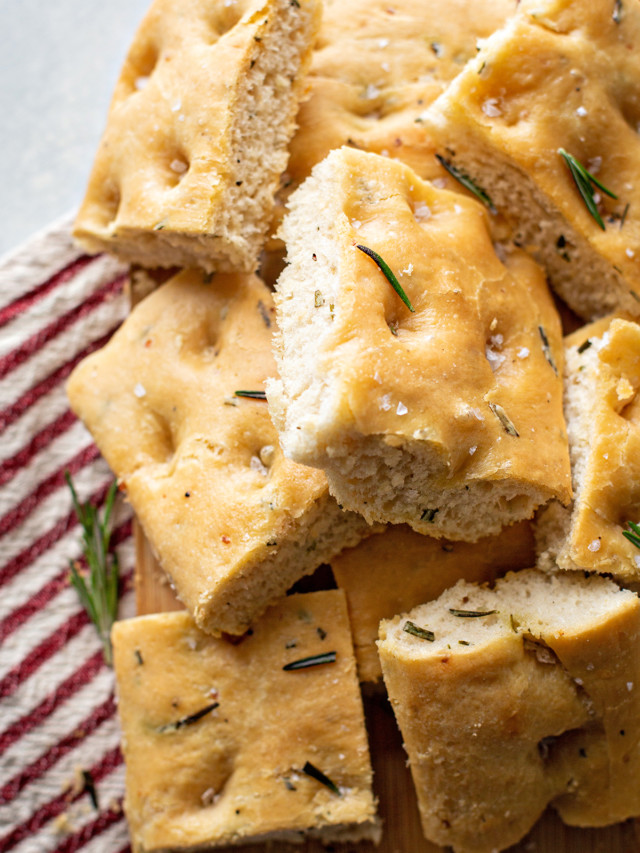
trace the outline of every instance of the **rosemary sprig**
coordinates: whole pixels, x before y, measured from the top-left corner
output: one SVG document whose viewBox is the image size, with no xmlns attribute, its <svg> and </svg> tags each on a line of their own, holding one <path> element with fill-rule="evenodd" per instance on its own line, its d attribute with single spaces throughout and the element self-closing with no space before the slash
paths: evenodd
<svg viewBox="0 0 640 853">
<path fill-rule="evenodd" d="M 432 642 L 435 640 L 435 635 L 433 631 L 420 627 L 408 619 L 403 626 L 403 631 L 419 638 Z"/>
<path fill-rule="evenodd" d="M 606 230 L 606 227 L 598 210 L 595 200 L 595 195 L 594 186 L 598 188 L 607 195 L 614 199 L 618 199 L 617 195 L 607 188 L 593 175 L 571 154 L 561 147 L 557 153 L 564 159 L 569 169 L 573 179 L 588 211 L 602 230 Z"/>
<path fill-rule="evenodd" d="M 159 727 L 158 732 L 163 733 L 171 731 L 176 731 L 186 726 L 192 725 L 214 710 L 219 706 L 219 702 L 216 701 L 189 715 L 172 722 L 163 725 Z"/>
<path fill-rule="evenodd" d="M 627 521 L 626 523 L 630 530 L 623 530 L 623 535 L 634 545 L 638 548 L 640 548 L 640 525 L 633 522 Z"/>
<path fill-rule="evenodd" d="M 379 254 L 370 248 L 363 245 L 356 244 L 356 248 L 371 258 L 377 265 L 397 294 L 412 313 L 415 313 L 415 310 L 392 270 Z"/>
<path fill-rule="evenodd" d="M 449 612 L 453 615 L 457 617 L 468 618 L 476 618 L 488 616 L 494 614 L 498 612 L 497 610 L 481 611 L 459 609 L 449 608 Z"/>
<path fill-rule="evenodd" d="M 285 671 L 293 671 L 330 663 L 336 662 L 336 651 L 329 651 L 324 653 L 293 661 L 281 667 Z"/>
<path fill-rule="evenodd" d="M 334 782 L 310 762 L 308 760 L 302 769 L 302 772 L 329 788 L 334 793 L 339 796 L 341 796 L 340 790 Z"/>
<path fill-rule="evenodd" d="M 441 155 L 436 153 L 436 158 L 446 171 L 460 184 L 474 195 L 489 209 L 491 213 L 496 214 L 497 211 L 488 193 L 482 188 L 468 175 L 455 166 Z"/>
<path fill-rule="evenodd" d="M 74 509 L 82 530 L 83 552 L 88 566 L 88 578 L 81 574 L 76 561 L 70 561 L 71 583 L 76 590 L 82 604 L 95 627 L 102 644 L 105 662 L 112 666 L 112 650 L 110 636 L 111 627 L 117 618 L 119 569 L 117 556 L 109 551 L 111 534 L 110 523 L 111 515 L 117 491 L 116 480 L 111 484 L 106 497 L 101 521 L 97 507 L 89 502 L 82 504 L 79 500 L 69 472 L 65 471 L 65 479 L 71 492 Z"/>
<path fill-rule="evenodd" d="M 266 392 L 257 390 L 234 390 L 234 396 L 253 399 L 266 401 Z"/>
</svg>

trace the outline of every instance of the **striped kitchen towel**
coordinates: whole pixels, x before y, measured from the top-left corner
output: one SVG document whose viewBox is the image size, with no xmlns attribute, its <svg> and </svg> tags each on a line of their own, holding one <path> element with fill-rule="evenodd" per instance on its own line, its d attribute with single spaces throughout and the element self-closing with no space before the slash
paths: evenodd
<svg viewBox="0 0 640 853">
<path fill-rule="evenodd" d="M 126 268 L 107 256 L 90 257 L 78 250 L 70 238 L 71 219 L 67 217 L 0 261 L 0 851 L 19 853 L 123 853 L 130 848 L 121 807 L 124 777 L 115 707 L 113 672 L 103 663 L 100 643 L 69 582 L 69 562 L 81 556 L 80 533 L 64 478 L 65 469 L 71 472 L 81 500 L 102 501 L 113 477 L 85 429 L 68 408 L 64 383 L 77 362 L 106 342 L 127 313 Z M 129 590 L 134 561 L 130 510 L 120 499 L 115 514 L 113 537 L 118 549 L 122 578 L 121 612 L 133 614 L 133 593 Z"/>
</svg>

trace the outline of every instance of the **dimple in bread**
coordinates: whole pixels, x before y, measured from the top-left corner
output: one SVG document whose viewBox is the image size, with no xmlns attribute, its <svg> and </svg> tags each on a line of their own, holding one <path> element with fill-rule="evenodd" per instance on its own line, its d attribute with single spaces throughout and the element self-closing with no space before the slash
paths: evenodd
<svg viewBox="0 0 640 853">
<path fill-rule="evenodd" d="M 105 130 L 73 232 L 77 240 L 91 251 L 111 251 L 125 260 L 148 266 L 199 266 L 209 270 L 253 272 L 272 216 L 275 187 L 288 159 L 287 145 L 295 127 L 295 114 L 304 90 L 304 75 L 320 20 L 320 4 L 314 0 L 236 0 L 232 3 L 204 0 L 155 0 L 137 33 L 116 86 Z"/>
<path fill-rule="evenodd" d="M 565 503 L 571 496 L 568 448 L 562 410 L 562 351 L 559 319 L 540 268 L 522 252 L 494 249 L 486 209 L 478 202 L 420 180 L 407 166 L 376 155 L 343 148 L 329 154 L 293 197 L 283 227 L 289 263 L 278 282 L 276 296 L 279 331 L 274 340 L 280 377 L 269 381 L 267 393 L 284 451 L 291 459 L 325 469 L 333 496 L 345 507 L 360 512 L 370 521 L 405 522 L 421 533 L 471 541 L 498 532 L 502 526 L 531 516 L 537 506 L 554 497 Z M 373 250 L 394 271 L 415 311 L 411 314 L 375 262 L 357 247 Z"/>
<path fill-rule="evenodd" d="M 365 520 L 355 514 L 342 511 L 330 496 L 323 472 L 295 464 L 283 456 L 265 401 L 235 396 L 236 391 L 260 391 L 275 368 L 271 352 L 273 309 L 271 293 L 256 276 L 218 274 L 211 280 L 198 269 L 180 273 L 140 302 L 108 344 L 76 367 L 67 385 L 71 406 L 87 426 L 125 491 L 165 572 L 200 627 L 213 632 L 244 633 L 254 618 L 299 578 L 370 532 Z"/>
<path fill-rule="evenodd" d="M 390 525 L 382 533 L 368 537 L 357 546 L 345 549 L 330 561 L 336 583 L 346 594 L 360 681 L 377 682 L 383 677 L 375 643 L 380 621 L 436 598 L 460 579 L 476 583 L 491 581 L 508 571 L 530 567 L 536 563 L 532 529 L 530 522 L 521 522 L 505 528 L 496 536 L 482 538 L 476 544 L 437 539 L 417 533 L 405 525 Z"/>
<path fill-rule="evenodd" d="M 640 325 L 622 317 L 608 317 L 580 329 L 567 338 L 565 344 L 565 408 L 570 447 L 575 498 L 570 507 L 566 508 L 552 504 L 540 513 L 536 525 L 538 565 L 545 569 L 585 570 L 612 574 L 626 583 L 640 581 L 640 551 L 623 534 L 628 521 L 640 521 L 640 346 Z"/>
<path fill-rule="evenodd" d="M 436 843 L 450 846 L 458 853 L 489 853 L 513 845 L 528 831 L 549 803 L 554 806 L 566 823 L 579 826 L 602 826 L 640 814 L 640 793 L 637 782 L 640 765 L 640 602 L 637 596 L 603 577 L 569 573 L 554 575 L 525 569 L 498 580 L 494 590 L 461 582 L 435 601 L 380 625 L 379 649 L 384 677 L 409 757 L 426 837 Z"/>
<path fill-rule="evenodd" d="M 542 262 L 559 294 L 576 313 L 588 320 L 621 310 L 640 316 L 640 75 L 640 7 L 637 2 L 620 3 L 615 0 L 524 0 L 502 30 L 489 37 L 477 55 L 422 116 L 426 129 L 440 144 L 440 153 L 473 179 L 489 194 L 495 206 L 513 222 L 516 239 Z M 582 180 L 583 188 L 593 196 L 594 217 L 585 203 L 560 150 L 567 152 L 596 178 Z"/>
<path fill-rule="evenodd" d="M 158 614 L 117 622 L 113 630 L 114 659 L 126 771 L 125 807 L 134 851 L 203 850 L 214 846 L 267 841 L 301 841 L 310 836 L 326 841 L 380 839 L 361 696 L 358 689 L 344 596 L 336 590 L 283 598 L 256 621 L 252 633 L 237 644 L 201 633 L 187 613 Z M 328 662 L 286 671 L 284 666 L 321 655 Z M 326 785 L 313 775 L 309 765 L 325 775 Z"/>
</svg>

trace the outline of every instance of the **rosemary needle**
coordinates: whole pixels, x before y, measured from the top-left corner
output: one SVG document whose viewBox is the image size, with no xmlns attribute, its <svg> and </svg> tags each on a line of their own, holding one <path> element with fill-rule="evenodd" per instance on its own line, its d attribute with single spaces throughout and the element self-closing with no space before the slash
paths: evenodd
<svg viewBox="0 0 640 853">
<path fill-rule="evenodd" d="M 488 193 L 481 187 L 470 177 L 446 159 L 441 154 L 435 154 L 436 158 L 445 170 L 459 183 L 474 195 L 489 209 L 491 213 L 496 214 L 497 211 Z"/>
<path fill-rule="evenodd" d="M 240 397 L 266 401 L 266 392 L 257 390 L 238 390 L 234 391 L 234 396 Z"/>
<path fill-rule="evenodd" d="M 392 270 L 379 254 L 370 248 L 363 245 L 356 244 L 356 248 L 371 258 L 377 265 L 389 283 L 411 312 L 415 314 L 415 310 Z"/>
<path fill-rule="evenodd" d="M 633 544 L 640 549 L 640 525 L 633 522 L 628 521 L 626 523 L 630 530 L 623 530 L 623 535 Z"/>
<path fill-rule="evenodd" d="M 88 578 L 79 572 L 77 561 L 70 561 L 71 583 L 76 590 L 83 606 L 94 625 L 102 644 L 105 662 L 112 666 L 112 650 L 110 636 L 111 627 L 117 618 L 119 569 L 117 556 L 109 551 L 111 534 L 110 520 L 117 490 L 117 482 L 113 481 L 106 496 L 102 518 L 100 519 L 98 508 L 89 502 L 82 504 L 79 500 L 69 472 L 65 471 L 65 479 L 71 492 L 73 504 L 78 521 L 82 529 L 83 552 L 88 568 Z"/>
<path fill-rule="evenodd" d="M 589 213 L 603 231 L 607 229 L 598 210 L 595 198 L 594 186 L 598 188 L 607 195 L 614 199 L 618 199 L 617 195 L 607 188 L 592 174 L 571 154 L 561 147 L 557 153 L 564 159 L 570 171 L 572 177 Z"/>
</svg>

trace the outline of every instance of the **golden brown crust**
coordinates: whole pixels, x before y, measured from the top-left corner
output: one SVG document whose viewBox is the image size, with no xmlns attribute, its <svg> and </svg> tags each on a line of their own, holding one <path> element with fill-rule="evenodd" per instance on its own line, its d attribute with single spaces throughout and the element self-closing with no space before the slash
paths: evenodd
<svg viewBox="0 0 640 853">
<path fill-rule="evenodd" d="M 462 579 L 472 582 L 491 581 L 506 571 L 529 567 L 536 561 L 531 526 L 527 521 L 506 528 L 496 536 L 469 543 L 438 540 L 417 533 L 404 525 L 390 526 L 383 533 L 369 537 L 354 548 L 346 549 L 330 562 L 337 584 L 346 593 L 357 661 L 360 681 L 379 681 L 382 673 L 375 643 L 380 621 L 411 609 L 419 604 L 436 599 L 446 589 Z"/>
<path fill-rule="evenodd" d="M 457 853 L 500 850 L 516 842 L 533 824 L 549 802 L 556 806 L 566 821 L 583 826 L 599 826 L 639 814 L 640 800 L 636 783 L 640 756 L 640 728 L 638 721 L 640 662 L 636 651 L 640 628 L 640 603 L 637 596 L 600 577 L 572 574 L 548 575 L 527 569 L 498 580 L 493 590 L 461 582 L 435 601 L 381 625 L 379 647 L 385 680 L 410 759 L 425 833 L 429 839 L 452 846 Z M 408 622 L 433 632 L 429 641 L 406 631 Z"/>
<path fill-rule="evenodd" d="M 591 2 L 587 0 L 525 0 L 503 30 L 490 37 L 478 55 L 424 115 L 428 129 L 450 153 L 458 167 L 467 171 L 491 196 L 497 207 L 514 221 L 520 239 L 546 265 L 561 296 L 581 316 L 590 320 L 618 309 L 638 315 L 640 306 L 634 293 L 640 290 L 640 154 L 638 85 L 640 81 L 640 10 L 637 3 Z M 594 186 L 605 230 L 601 229 L 583 201 L 559 149 L 566 150 L 597 177 L 618 199 L 611 198 Z"/>
<path fill-rule="evenodd" d="M 409 0 L 392 6 L 384 0 L 325 0 L 323 19 L 308 75 L 309 95 L 301 104 L 297 118 L 298 128 L 290 144 L 290 158 L 287 168 L 285 197 L 311 173 L 311 169 L 333 149 L 346 145 L 400 159 L 425 178 L 447 177 L 434 158 L 435 147 L 419 121 L 421 114 L 476 52 L 477 40 L 485 38 L 503 24 L 514 8 L 512 0 L 471 3 L 467 0 L 457 0 L 447 3 L 445 15 L 440 4 Z"/>
<path fill-rule="evenodd" d="M 541 270 L 521 251 L 495 253 L 486 211 L 477 201 L 434 187 L 398 162 L 346 148 L 331 153 L 297 193 L 283 227 L 290 264 L 279 279 L 276 296 L 280 336 L 275 341 L 281 380 L 270 382 L 268 393 L 285 452 L 298 461 L 324 468 L 338 502 L 363 514 L 368 520 L 405 522 L 421 532 L 473 541 L 532 514 L 534 507 L 555 496 L 565 503 L 570 497 L 569 459 L 562 410 L 562 352 L 560 323 Z M 416 312 L 410 313 L 373 260 L 355 247 L 358 243 L 376 251 L 393 270 Z M 474 517 L 471 506 L 486 503 Z"/>
<path fill-rule="evenodd" d="M 320 7 L 314 0 L 238 0 L 229 4 L 198 1 L 155 0 L 135 37 L 115 91 L 106 127 L 73 234 L 92 251 L 108 250 L 147 266 L 199 265 L 209 269 L 253 271 L 270 220 L 275 186 L 287 159 L 286 145 L 293 131 L 297 103 L 304 91 L 303 78 L 319 23 Z"/>
<path fill-rule="evenodd" d="M 256 276 L 218 275 L 211 279 L 198 270 L 181 273 L 140 302 L 107 346 L 81 363 L 69 381 L 68 391 L 72 408 L 85 421 L 111 468 L 115 471 L 162 565 L 199 625 L 208 630 L 242 633 L 256 615 L 300 577 L 347 545 L 356 544 L 368 531 L 361 518 L 342 512 L 330 497 L 323 472 L 295 464 L 283 456 L 265 401 L 235 397 L 235 390 L 261 391 L 275 368 L 271 352 L 273 309 L 270 292 Z"/>
<path fill-rule="evenodd" d="M 202 634 L 186 612 L 154 615 L 116 623 L 112 634 L 127 778 L 125 805 L 134 851 L 188 850 L 271 837 L 298 840 L 311 832 L 323 837 L 377 837 L 378 831 L 367 740 L 343 595 L 338 590 L 286 597 L 267 612 L 238 644 Z M 325 652 L 335 652 L 335 661 L 295 671 L 283 671 L 283 665 Z M 339 789 L 339 795 L 302 771 L 307 761 L 319 768 Z"/>
<path fill-rule="evenodd" d="M 576 331 L 566 339 L 566 405 L 576 497 L 571 508 L 561 513 L 554 507 L 542 513 L 538 523 L 538 539 L 542 566 L 612 573 L 625 582 L 636 582 L 640 577 L 640 551 L 622 535 L 628 521 L 637 522 L 640 518 L 640 410 L 637 399 L 640 388 L 640 325 L 622 318 L 607 318 Z"/>
</svg>

